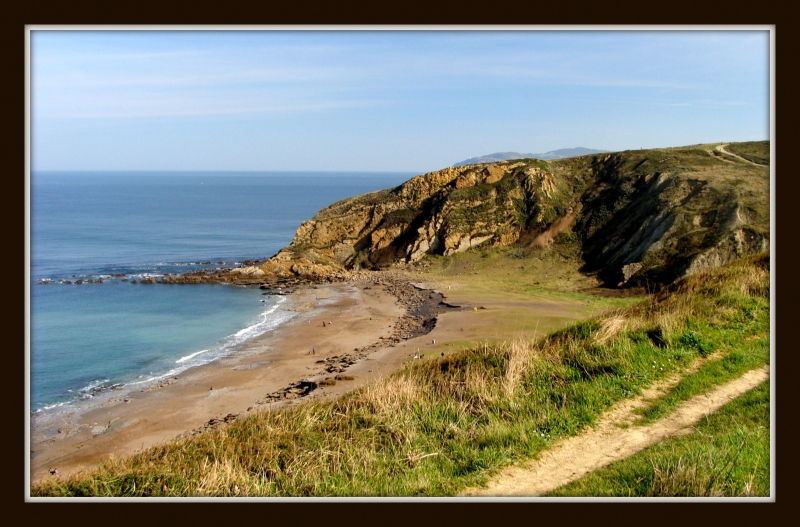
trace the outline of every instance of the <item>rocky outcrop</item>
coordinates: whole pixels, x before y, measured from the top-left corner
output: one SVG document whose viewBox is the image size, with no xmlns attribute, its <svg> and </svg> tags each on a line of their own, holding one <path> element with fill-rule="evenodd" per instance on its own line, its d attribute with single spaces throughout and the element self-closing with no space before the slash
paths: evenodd
<svg viewBox="0 0 800 527">
<path fill-rule="evenodd" d="M 416 261 L 428 254 L 450 255 L 481 245 L 508 245 L 517 241 L 523 231 L 531 228 L 529 216 L 533 213 L 533 223 L 544 228 L 569 212 L 569 190 L 565 182 L 553 177 L 545 163 L 533 160 L 451 168 L 418 176 L 397 187 L 340 201 L 322 210 L 313 218 L 300 226 L 291 245 L 261 266 L 265 273 L 283 277 L 294 276 L 314 276 L 336 270 L 368 268 L 372 269 Z"/>
<path fill-rule="evenodd" d="M 415 262 L 429 255 L 450 255 L 481 246 L 506 246 L 517 243 L 545 249 L 565 235 L 579 243 L 585 272 L 597 274 L 608 286 L 625 286 L 668 283 L 677 278 L 769 247 L 769 167 L 723 162 L 699 148 L 631 151 L 573 158 L 547 162 L 530 159 L 449 168 L 414 177 L 398 187 L 349 198 L 330 205 L 300 226 L 291 244 L 270 260 L 217 275 L 217 279 L 239 283 L 301 280 L 315 281 L 343 279 L 356 269 L 379 269 Z M 755 143 L 753 148 L 766 148 L 768 158 L 769 144 Z"/>
<path fill-rule="evenodd" d="M 580 198 L 581 212 L 573 231 L 581 243 L 585 272 L 596 272 L 608 285 L 626 285 L 665 284 L 703 269 L 720 265 L 749 254 L 768 250 L 770 234 L 769 211 L 769 169 L 749 167 L 743 163 L 723 163 L 701 149 L 683 149 L 629 152 L 607 155 L 593 166 L 594 177 Z"/>
</svg>

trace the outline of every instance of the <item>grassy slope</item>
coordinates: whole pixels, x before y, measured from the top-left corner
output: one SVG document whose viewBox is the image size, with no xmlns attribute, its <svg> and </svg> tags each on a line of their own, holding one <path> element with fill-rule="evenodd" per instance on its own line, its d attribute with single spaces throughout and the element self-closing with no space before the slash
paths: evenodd
<svg viewBox="0 0 800 527">
<path fill-rule="evenodd" d="M 725 357 L 743 355 L 735 368 L 763 364 L 768 358 L 769 304 L 769 257 L 761 255 L 689 277 L 645 301 L 575 324 L 536 341 L 523 339 L 463 350 L 443 358 L 414 363 L 382 382 L 361 389 L 334 401 L 308 403 L 282 411 L 260 413 L 210 433 L 152 448 L 125 460 L 110 462 L 85 475 L 33 486 L 32 496 L 174 496 L 231 495 L 317 496 L 324 495 L 453 495 L 465 487 L 483 483 L 492 472 L 509 463 L 535 456 L 558 437 L 576 434 L 615 402 L 637 393 L 643 387 L 707 354 L 717 350 Z"/>
</svg>

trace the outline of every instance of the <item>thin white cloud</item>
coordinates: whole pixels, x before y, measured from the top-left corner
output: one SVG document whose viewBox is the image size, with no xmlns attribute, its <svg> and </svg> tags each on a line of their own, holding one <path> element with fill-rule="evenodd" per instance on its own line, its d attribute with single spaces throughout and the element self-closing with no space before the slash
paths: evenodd
<svg viewBox="0 0 800 527">
<path fill-rule="evenodd" d="M 44 88 L 63 89 L 67 88 L 134 87 L 138 86 L 167 87 L 193 86 L 197 87 L 210 86 L 222 86 L 243 83 L 275 83 L 318 82 L 331 81 L 346 78 L 347 72 L 341 68 L 329 67 L 312 68 L 308 67 L 276 67 L 274 68 L 254 68 L 222 72 L 212 69 L 208 72 L 186 75 L 164 72 L 160 74 L 111 76 L 100 73 L 60 75 L 48 74 L 43 75 L 34 80 L 35 88 Z"/>
<path fill-rule="evenodd" d="M 116 100 L 96 100 L 89 103 L 73 105 L 63 110 L 56 110 L 34 113 L 33 118 L 35 122 L 51 119 L 100 119 L 195 116 L 244 115 L 271 114 L 374 107 L 386 103 L 380 100 L 348 100 L 304 102 L 288 102 L 269 104 L 257 101 L 246 101 L 215 99 L 176 99 L 165 98 L 146 100 L 130 100 L 123 103 Z"/>
</svg>

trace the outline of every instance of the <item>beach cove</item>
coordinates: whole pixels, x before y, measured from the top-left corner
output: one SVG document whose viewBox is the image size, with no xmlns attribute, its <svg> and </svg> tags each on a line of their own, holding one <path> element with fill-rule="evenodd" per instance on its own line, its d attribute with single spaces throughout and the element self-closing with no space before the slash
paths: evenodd
<svg viewBox="0 0 800 527">
<path fill-rule="evenodd" d="M 388 376 L 413 360 L 432 360 L 470 346 L 509 337 L 529 338 L 546 333 L 592 313 L 599 307 L 569 298 L 539 298 L 517 293 L 479 290 L 468 276 L 447 278 L 433 274 L 404 271 L 351 271 L 349 281 L 305 286 L 286 291 L 282 308 L 295 314 L 287 322 L 245 343 L 238 351 L 209 363 L 195 367 L 136 392 L 108 390 L 85 410 L 33 416 L 31 431 L 31 483 L 52 477 L 48 470 L 55 468 L 59 478 L 91 470 L 111 457 L 121 458 L 161 443 L 200 434 L 256 412 L 270 411 L 309 401 L 334 398 Z"/>
<path fill-rule="evenodd" d="M 33 416 L 31 430 L 31 482 L 48 476 L 54 467 L 61 476 L 92 468 L 112 456 L 119 458 L 160 443 L 218 426 L 249 412 L 275 409 L 304 400 L 337 396 L 394 371 L 432 341 L 424 335 L 434 327 L 438 306 L 457 312 L 442 303 L 442 295 L 414 286 L 407 281 L 377 273 L 349 282 L 304 287 L 287 294 L 284 309 L 295 312 L 296 316 L 277 328 L 254 338 L 233 354 L 162 380 L 143 389 L 130 392 L 109 390 L 93 404 L 54 415 Z"/>
</svg>

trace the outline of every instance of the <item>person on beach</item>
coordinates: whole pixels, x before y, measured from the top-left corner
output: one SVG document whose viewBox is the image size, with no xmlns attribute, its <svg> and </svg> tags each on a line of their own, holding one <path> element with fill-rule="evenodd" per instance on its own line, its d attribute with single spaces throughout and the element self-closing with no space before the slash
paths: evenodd
<svg viewBox="0 0 800 527">
<path fill-rule="evenodd" d="M 326 327 L 326 323 L 327 322 L 323 321 L 323 327 Z"/>
</svg>

